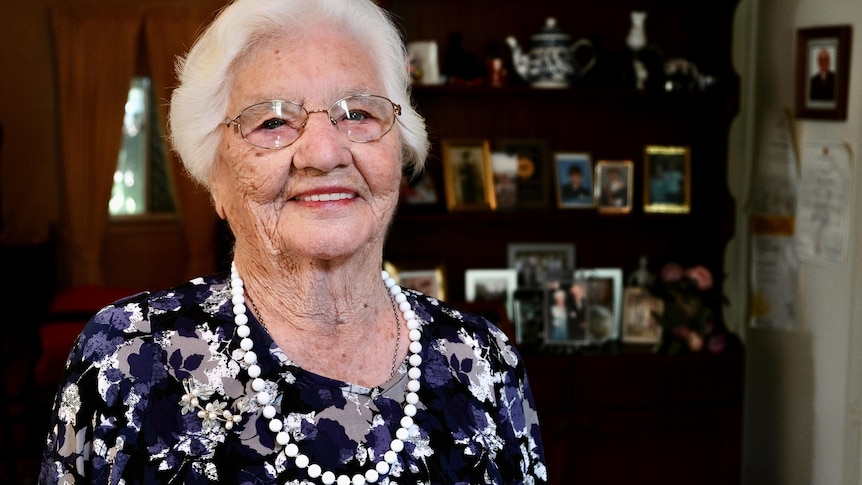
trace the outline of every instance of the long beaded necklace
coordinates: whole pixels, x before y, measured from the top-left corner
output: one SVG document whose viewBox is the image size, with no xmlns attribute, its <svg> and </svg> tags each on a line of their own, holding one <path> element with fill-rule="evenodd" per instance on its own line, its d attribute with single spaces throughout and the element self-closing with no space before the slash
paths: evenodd
<svg viewBox="0 0 862 485">
<path fill-rule="evenodd" d="M 283 448 L 279 452 L 292 459 L 297 468 L 305 469 L 310 479 L 318 479 L 325 485 L 361 485 L 367 483 L 376 483 L 379 478 L 388 474 L 392 465 L 397 461 L 397 455 L 404 449 L 404 440 L 408 437 L 419 402 L 421 352 L 422 346 L 420 342 L 422 327 L 400 287 L 386 271 L 382 271 L 381 275 L 391 297 L 401 311 L 409 331 L 410 345 L 407 391 L 403 408 L 403 415 L 388 450 L 380 460 L 362 474 L 350 476 L 322 470 L 319 464 L 311 463 L 308 456 L 300 452 L 297 444 L 292 442 L 283 419 L 277 416 L 273 397 L 265 391 L 266 383 L 260 376 L 261 370 L 257 362 L 257 355 L 254 351 L 246 311 L 244 285 L 233 261 L 231 267 L 231 290 L 234 318 L 236 325 L 236 335 L 240 337 L 240 350 L 231 355 L 240 365 L 244 367 L 252 380 L 251 389 L 257 393 L 249 399 L 262 408 L 262 416 L 269 420 L 268 427 L 275 435 L 276 443 Z M 234 418 L 227 423 L 231 425 L 238 420 Z M 397 366 L 393 361 L 393 377 Z M 398 350 L 396 345 L 396 360 Z"/>
</svg>

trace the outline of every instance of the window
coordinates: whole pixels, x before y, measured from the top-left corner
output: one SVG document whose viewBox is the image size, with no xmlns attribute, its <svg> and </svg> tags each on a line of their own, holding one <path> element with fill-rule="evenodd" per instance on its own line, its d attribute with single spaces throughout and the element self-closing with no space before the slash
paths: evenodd
<svg viewBox="0 0 862 485">
<path fill-rule="evenodd" d="M 173 213 L 175 208 L 171 183 L 167 168 L 167 153 L 157 105 L 154 103 L 151 79 L 145 76 L 138 76 L 132 80 L 127 99 L 122 129 L 123 139 L 114 176 L 112 192 L 109 202 L 109 212 L 111 216 L 143 215 Z"/>
</svg>

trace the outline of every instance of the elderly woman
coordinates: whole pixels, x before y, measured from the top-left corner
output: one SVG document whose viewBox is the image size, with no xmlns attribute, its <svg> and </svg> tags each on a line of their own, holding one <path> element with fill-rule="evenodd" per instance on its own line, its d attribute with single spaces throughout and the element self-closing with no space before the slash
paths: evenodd
<svg viewBox="0 0 862 485">
<path fill-rule="evenodd" d="M 236 240 L 230 272 L 196 279 L 173 289 L 136 295 L 107 306 L 91 319 L 71 353 L 44 456 L 40 483 L 321 483 L 325 484 L 400 483 L 546 483 L 538 421 L 523 362 L 503 333 L 487 321 L 412 290 L 402 289 L 381 269 L 384 240 L 395 210 L 403 166 L 420 169 L 428 148 L 424 122 L 411 105 L 406 51 L 397 29 L 371 0 L 237 0 L 226 7 L 178 65 L 180 84 L 173 95 L 170 124 L 172 140 L 190 175 L 209 189 L 217 213 L 228 222 Z"/>
</svg>

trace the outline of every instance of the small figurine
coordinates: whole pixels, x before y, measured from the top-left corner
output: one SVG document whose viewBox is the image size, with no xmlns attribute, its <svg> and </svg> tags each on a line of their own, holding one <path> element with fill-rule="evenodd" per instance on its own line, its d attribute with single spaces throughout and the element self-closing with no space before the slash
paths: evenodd
<svg viewBox="0 0 862 485">
<path fill-rule="evenodd" d="M 627 286 L 632 287 L 647 287 L 651 286 L 654 280 L 654 275 L 648 271 L 648 260 L 646 256 L 641 256 L 639 259 L 639 264 L 638 269 L 633 272 L 629 277 L 627 282 Z"/>
</svg>

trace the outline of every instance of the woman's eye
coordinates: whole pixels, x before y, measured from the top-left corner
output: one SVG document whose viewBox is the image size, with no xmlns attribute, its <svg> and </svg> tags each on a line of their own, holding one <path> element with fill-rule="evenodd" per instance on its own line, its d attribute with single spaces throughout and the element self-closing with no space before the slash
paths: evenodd
<svg viewBox="0 0 862 485">
<path fill-rule="evenodd" d="M 351 111 L 345 114 L 345 119 L 351 121 L 362 121 L 373 117 L 369 113 L 362 111 Z"/>
<path fill-rule="evenodd" d="M 287 124 L 285 120 L 278 118 L 273 118 L 266 120 L 260 124 L 260 129 L 271 130 L 277 129 Z"/>
</svg>

